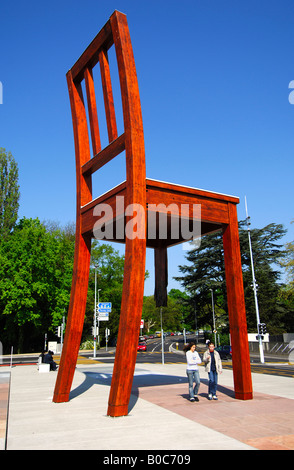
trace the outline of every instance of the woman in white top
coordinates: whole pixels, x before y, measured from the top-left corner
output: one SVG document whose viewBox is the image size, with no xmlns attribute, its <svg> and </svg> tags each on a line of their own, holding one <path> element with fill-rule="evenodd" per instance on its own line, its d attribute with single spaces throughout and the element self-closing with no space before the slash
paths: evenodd
<svg viewBox="0 0 294 470">
<path fill-rule="evenodd" d="M 196 346 L 194 342 L 191 342 L 185 345 L 183 350 L 186 354 L 187 363 L 187 367 L 186 371 L 188 379 L 189 387 L 189 396 L 191 402 L 199 401 L 198 396 L 198 392 L 200 385 L 200 378 L 198 365 L 202 362 L 200 357 L 196 350 Z M 196 383 L 193 390 L 193 385 L 194 381 Z"/>
</svg>

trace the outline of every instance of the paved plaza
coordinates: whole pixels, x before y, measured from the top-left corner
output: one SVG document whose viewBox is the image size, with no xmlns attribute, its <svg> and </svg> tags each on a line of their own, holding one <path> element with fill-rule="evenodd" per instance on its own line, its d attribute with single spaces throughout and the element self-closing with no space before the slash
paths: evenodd
<svg viewBox="0 0 294 470">
<path fill-rule="evenodd" d="M 35 365 L 0 367 L 0 441 L 2 449 L 13 450 L 44 450 L 48 449 L 81 450 L 209 450 L 283 450 L 294 449 L 294 378 L 253 373 L 254 400 L 242 401 L 234 399 L 232 371 L 225 369 L 219 378 L 218 401 L 208 401 L 207 396 L 208 381 L 204 368 L 200 366 L 201 383 L 198 402 L 191 403 L 188 399 L 188 388 L 185 364 L 138 364 L 136 367 L 128 417 L 113 418 L 106 415 L 113 365 L 95 363 L 91 360 L 79 359 L 77 365 L 69 403 L 52 403 L 56 372 L 40 373 Z M 8 408 L 9 381 L 10 385 L 10 399 Z"/>
</svg>

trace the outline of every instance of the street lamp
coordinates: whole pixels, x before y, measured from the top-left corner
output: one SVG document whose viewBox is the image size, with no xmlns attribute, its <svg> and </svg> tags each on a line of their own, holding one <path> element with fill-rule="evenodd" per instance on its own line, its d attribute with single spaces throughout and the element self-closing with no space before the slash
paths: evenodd
<svg viewBox="0 0 294 470">
<path fill-rule="evenodd" d="M 97 340 L 96 338 L 97 330 L 96 332 L 97 322 L 97 304 L 96 300 L 97 286 L 97 271 L 98 265 L 96 265 L 94 266 L 95 270 L 95 290 L 94 309 L 94 332 L 93 330 L 94 336 L 94 350 L 93 357 L 96 358 L 96 344 Z M 99 342 L 99 315 L 98 317 L 98 344 Z M 101 290 L 102 289 L 98 289 L 98 306 L 99 304 L 99 293 Z"/>
<path fill-rule="evenodd" d="M 100 327 L 99 312 L 99 293 L 101 290 L 102 289 L 98 289 L 97 294 L 98 292 L 98 304 L 97 302 L 98 308 L 98 336 L 97 334 L 98 338 L 98 345 L 100 349 Z"/>
<path fill-rule="evenodd" d="M 210 289 L 212 297 L 212 303 L 213 319 L 213 325 L 214 331 L 215 343 L 215 347 L 217 347 L 216 329 L 215 324 L 215 320 L 214 303 L 213 290 L 211 287 Z"/>
<path fill-rule="evenodd" d="M 264 363 L 264 355 L 262 341 L 261 335 L 259 331 L 259 328 L 260 320 L 258 303 L 257 294 L 257 284 L 256 284 L 254 268 L 253 258 L 250 233 L 250 227 L 249 229 L 250 224 L 249 220 L 250 218 L 248 215 L 247 208 L 247 204 L 246 195 L 245 197 L 246 218 L 247 226 L 249 243 L 250 255 L 252 273 L 253 283 L 253 287 L 255 303 L 256 314 L 257 324 L 258 340 L 259 344 L 260 360 L 261 363 Z"/>
<path fill-rule="evenodd" d="M 160 308 L 160 312 L 161 324 L 161 335 L 162 351 L 162 365 L 164 365 L 164 339 L 163 335 L 162 320 L 162 308 Z"/>
<path fill-rule="evenodd" d="M 196 303 L 196 299 L 194 302 L 194 307 L 195 323 L 195 328 L 196 340 L 197 345 L 198 343 L 198 337 L 197 322 L 197 314 Z"/>
</svg>

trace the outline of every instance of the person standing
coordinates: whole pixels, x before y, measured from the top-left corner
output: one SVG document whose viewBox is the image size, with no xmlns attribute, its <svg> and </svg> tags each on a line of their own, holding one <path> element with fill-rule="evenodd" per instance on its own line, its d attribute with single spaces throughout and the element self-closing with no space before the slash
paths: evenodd
<svg viewBox="0 0 294 470">
<path fill-rule="evenodd" d="M 218 399 L 216 395 L 217 390 L 218 378 L 218 374 L 222 372 L 222 364 L 221 359 L 219 353 L 215 350 L 215 346 L 213 342 L 209 342 L 208 348 L 205 352 L 203 356 L 203 361 L 205 365 L 205 371 L 208 372 L 209 383 L 208 390 L 208 399 L 211 400 L 213 399 L 216 400 Z"/>
<path fill-rule="evenodd" d="M 186 354 L 187 366 L 186 372 L 187 374 L 189 386 L 189 397 L 191 402 L 199 401 L 198 394 L 199 389 L 200 385 L 200 377 L 198 365 L 202 362 L 200 357 L 196 350 L 196 346 L 194 342 L 191 342 L 185 345 L 183 349 Z M 193 385 L 195 381 L 194 390 Z"/>
</svg>

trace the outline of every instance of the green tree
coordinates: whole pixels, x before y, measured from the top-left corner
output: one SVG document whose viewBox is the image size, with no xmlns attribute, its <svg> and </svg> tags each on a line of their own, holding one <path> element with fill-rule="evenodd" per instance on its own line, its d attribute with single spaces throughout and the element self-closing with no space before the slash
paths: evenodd
<svg viewBox="0 0 294 470">
<path fill-rule="evenodd" d="M 294 241 L 286 243 L 285 248 L 285 256 L 282 261 L 282 265 L 284 266 L 286 273 L 286 283 L 281 288 L 279 295 L 279 300 L 286 305 L 288 309 L 292 312 L 292 319 L 291 323 L 292 327 L 289 331 L 294 331 Z"/>
<path fill-rule="evenodd" d="M 191 303 L 190 298 L 187 293 L 182 291 L 178 289 L 171 289 L 168 294 L 168 296 L 175 304 L 178 310 L 181 320 L 181 329 L 186 328 L 187 330 L 194 329 L 194 331 L 196 327 L 196 323 L 195 310 Z"/>
<path fill-rule="evenodd" d="M 37 219 L 29 219 L 23 218 L 16 225 L 13 231 L 7 239 L 0 244 L 0 311 L 1 341 L 6 349 L 14 345 L 14 350 L 20 352 L 27 352 L 41 349 L 43 345 L 44 334 L 48 332 L 53 334 L 54 327 L 60 324 L 62 317 L 67 309 L 69 301 L 73 262 L 74 244 L 73 237 L 59 229 L 48 231 L 45 226 Z"/>
<path fill-rule="evenodd" d="M 189 264 L 178 267 L 184 275 L 175 279 L 180 281 L 188 294 L 197 313 L 197 318 L 199 325 L 212 324 L 212 289 L 213 291 L 215 311 L 217 324 L 221 324 L 224 332 L 228 330 L 228 320 L 225 273 L 222 238 L 222 234 L 220 232 L 202 237 L 200 248 L 188 252 L 186 258 Z M 251 230 L 251 237 L 255 274 L 258 286 L 258 294 L 259 308 L 261 321 L 267 323 L 269 332 L 277 333 L 279 329 L 286 327 L 287 312 L 284 305 L 278 299 L 280 287 L 279 281 L 281 274 L 281 259 L 286 255 L 282 245 L 279 240 L 285 235 L 286 231 L 281 224 L 270 224 L 263 228 Z M 249 331 L 256 331 L 256 316 L 252 284 L 252 279 L 248 237 L 248 232 L 245 228 L 245 221 L 240 221 L 239 228 L 240 245 L 248 328 Z"/>
<path fill-rule="evenodd" d="M 193 312 L 196 317 L 198 328 L 208 325 L 213 329 L 212 298 L 212 294 L 211 290 L 213 289 L 214 305 L 216 316 L 219 320 L 219 323 L 223 323 L 227 324 L 227 310 L 226 295 L 225 272 L 223 251 L 222 236 L 220 232 L 203 237 L 199 248 L 187 252 L 186 259 L 190 264 L 179 266 L 180 271 L 184 274 L 180 277 L 174 278 L 180 282 L 189 296 L 188 302 L 191 307 L 191 317 Z"/>
<path fill-rule="evenodd" d="M 173 298 L 168 295 L 167 306 L 165 307 L 156 307 L 154 296 L 145 296 L 143 300 L 143 306 L 142 317 L 145 323 L 144 327 L 147 332 L 152 331 L 156 331 L 161 329 L 161 316 L 160 312 L 161 308 L 162 308 L 162 325 L 164 331 L 173 331 L 177 330 L 182 329 L 182 314 L 178 304 L 177 300 Z"/>
<path fill-rule="evenodd" d="M 0 147 L 0 241 L 6 238 L 11 232 L 16 222 L 18 214 L 20 191 L 19 193 L 18 176 L 18 167 L 16 162 L 11 153 Z"/>
<path fill-rule="evenodd" d="M 281 262 L 285 256 L 285 251 L 283 245 L 280 240 L 287 233 L 283 226 L 284 225 L 272 223 L 261 229 L 254 229 L 250 231 L 256 281 L 258 285 L 258 292 L 257 290 L 259 311 L 261 322 L 267 323 L 267 330 L 272 334 L 277 334 L 287 330 L 287 318 L 288 312 L 286 307 L 279 299 L 280 283 L 282 267 Z M 252 278 L 250 257 L 249 253 L 248 232 L 245 228 L 245 223 L 243 220 L 239 225 L 241 256 L 243 271 L 243 278 L 248 327 L 249 331 L 255 332 L 257 327 L 256 322 L 256 314 L 252 284 Z"/>
</svg>

